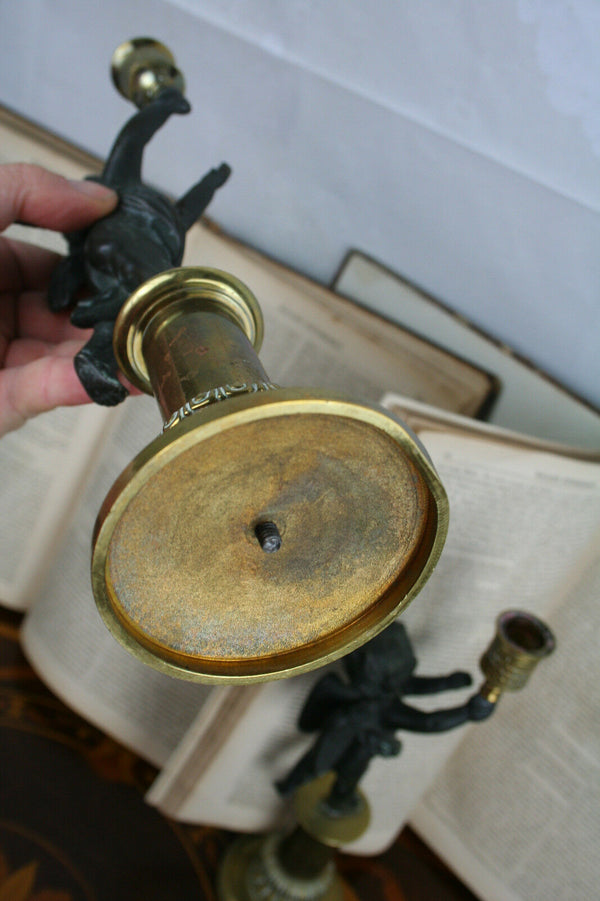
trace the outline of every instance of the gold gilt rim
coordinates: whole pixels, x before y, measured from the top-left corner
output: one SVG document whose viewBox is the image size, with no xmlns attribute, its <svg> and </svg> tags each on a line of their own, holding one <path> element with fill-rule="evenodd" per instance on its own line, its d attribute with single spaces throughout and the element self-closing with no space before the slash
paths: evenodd
<svg viewBox="0 0 600 901">
<path fill-rule="evenodd" d="M 232 398 L 198 413 L 157 438 L 139 453 L 113 484 L 100 510 L 94 531 L 92 562 L 92 585 L 99 612 L 112 634 L 138 658 L 164 673 L 192 681 L 212 683 L 252 683 L 284 678 L 317 668 L 346 654 L 363 644 L 391 623 L 421 589 L 431 574 L 440 556 L 447 533 L 449 513 L 446 493 L 424 448 L 408 428 L 386 410 L 324 393 L 294 389 L 279 389 L 268 393 Z M 396 581 L 365 614 L 337 633 L 311 645 L 267 657 L 228 660 L 187 655 L 163 646 L 138 629 L 119 607 L 109 577 L 109 552 L 112 535 L 127 507 L 145 483 L 171 461 L 197 443 L 230 428 L 275 417 L 315 413 L 361 421 L 386 433 L 414 465 L 428 491 L 427 516 L 420 542 Z"/>
</svg>

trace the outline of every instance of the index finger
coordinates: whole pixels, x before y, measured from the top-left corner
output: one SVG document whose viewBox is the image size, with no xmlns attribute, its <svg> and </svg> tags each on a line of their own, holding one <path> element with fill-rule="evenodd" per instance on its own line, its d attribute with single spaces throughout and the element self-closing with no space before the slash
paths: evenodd
<svg viewBox="0 0 600 901">
<path fill-rule="evenodd" d="M 118 202 L 118 195 L 107 187 L 91 181 L 72 182 L 61 176 L 36 165 L 17 163 L 0 166 L 0 231 L 16 221 L 60 231 L 74 231 L 111 212 Z"/>
</svg>

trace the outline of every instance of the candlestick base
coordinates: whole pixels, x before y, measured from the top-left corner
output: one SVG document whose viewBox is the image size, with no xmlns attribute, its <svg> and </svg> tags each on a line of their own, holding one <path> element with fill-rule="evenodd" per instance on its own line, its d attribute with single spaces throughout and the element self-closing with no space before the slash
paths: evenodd
<svg viewBox="0 0 600 901">
<path fill-rule="evenodd" d="M 273 834 L 263 837 L 245 837 L 234 842 L 225 855 L 218 877 L 218 901 L 344 901 L 344 884 L 335 869 L 333 861 L 318 876 L 301 878 L 285 871 L 277 857 L 277 850 L 283 839 L 282 835 Z"/>
</svg>

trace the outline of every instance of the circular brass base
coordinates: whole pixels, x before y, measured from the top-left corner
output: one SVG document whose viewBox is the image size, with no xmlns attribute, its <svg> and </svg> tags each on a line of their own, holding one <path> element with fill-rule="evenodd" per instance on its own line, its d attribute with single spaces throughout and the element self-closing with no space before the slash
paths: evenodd
<svg viewBox="0 0 600 901">
<path fill-rule="evenodd" d="M 247 879 L 248 868 L 260 856 L 265 837 L 248 836 L 239 839 L 231 845 L 225 855 L 218 874 L 217 888 L 219 901 L 257 901 L 248 888 Z M 299 897 L 306 901 L 344 901 L 344 885 L 338 874 L 334 872 L 330 885 L 323 891 L 310 892 L 310 886 L 299 885 Z M 279 895 L 275 886 L 270 887 L 270 892 L 266 885 L 261 887 L 263 892 L 258 896 L 264 901 L 290 901 L 294 896 L 284 890 Z"/>
<path fill-rule="evenodd" d="M 115 636 L 142 660 L 174 676 L 205 682 L 251 682 L 285 677 L 323 665 L 364 643 L 391 622 L 421 588 L 439 557 L 447 528 L 447 498 L 433 468 L 416 439 L 386 411 L 334 397 L 288 388 L 230 398 L 198 411 L 161 435 L 134 459 L 113 486 L 100 511 L 95 531 L 92 570 L 94 593 L 100 612 Z M 281 544 L 273 553 L 259 540 L 260 524 L 275 524 Z"/>
<path fill-rule="evenodd" d="M 295 814 L 299 824 L 309 835 L 326 845 L 337 848 L 355 841 L 364 834 L 370 823 L 370 806 L 366 797 L 360 789 L 356 790 L 358 801 L 356 808 L 347 813 L 337 815 L 327 811 L 325 804 L 336 777 L 334 773 L 329 772 L 303 785 L 295 792 L 293 800 Z"/>
</svg>

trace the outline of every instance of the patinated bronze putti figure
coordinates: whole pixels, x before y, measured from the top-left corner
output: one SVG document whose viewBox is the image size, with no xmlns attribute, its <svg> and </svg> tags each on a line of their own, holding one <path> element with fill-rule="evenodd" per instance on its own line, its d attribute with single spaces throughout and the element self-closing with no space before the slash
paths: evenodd
<svg viewBox="0 0 600 901">
<path fill-rule="evenodd" d="M 93 328 L 93 336 L 75 358 L 75 367 L 81 381 L 92 400 L 103 405 L 116 405 L 129 394 L 118 378 L 118 367 L 113 351 L 113 334 L 115 321 L 124 303 L 134 290 L 153 275 L 180 265 L 183 256 L 186 232 L 199 219 L 217 190 L 228 178 L 231 169 L 226 163 L 210 171 L 179 200 L 174 204 L 164 195 L 142 182 L 142 160 L 145 146 L 171 115 L 188 113 L 191 107 L 177 86 L 164 86 L 125 125 L 116 139 L 101 175 L 94 179 L 118 191 L 120 201 L 116 211 L 87 229 L 66 235 L 70 254 L 56 267 L 48 292 L 49 306 L 55 311 L 75 306 L 70 321 L 82 328 Z M 86 286 L 92 295 L 80 299 L 80 290 Z"/>
<path fill-rule="evenodd" d="M 401 742 L 394 736 L 397 730 L 427 733 L 443 732 L 470 721 L 486 719 L 496 706 L 478 692 L 460 706 L 425 712 L 405 703 L 404 695 L 428 695 L 469 686 L 473 682 L 468 672 L 456 671 L 444 676 L 422 676 L 413 674 L 418 663 L 404 625 L 396 621 L 367 644 L 345 657 L 342 662 L 347 680 L 332 671 L 317 682 L 307 699 L 301 713 L 298 725 L 303 732 L 320 732 L 312 746 L 277 787 L 281 795 L 288 796 L 302 785 L 330 771 L 335 771 L 336 777 L 325 804 L 333 816 L 354 811 L 360 802 L 356 789 L 372 758 L 376 756 L 390 757 L 400 754 Z"/>
<path fill-rule="evenodd" d="M 220 901 L 341 901 L 347 895 L 334 865 L 333 850 L 355 841 L 368 829 L 370 818 L 369 801 L 358 784 L 374 755 L 396 756 L 402 747 L 395 735 L 396 729 L 437 734 L 467 722 L 488 719 L 504 691 L 522 690 L 539 662 L 554 651 L 555 639 L 547 625 L 525 610 L 506 610 L 498 617 L 495 637 L 479 661 L 485 680 L 477 692 L 462 705 L 426 712 L 405 704 L 404 695 L 427 695 L 471 685 L 471 675 L 459 670 L 444 676 L 415 676 L 417 663 L 408 634 L 397 621 L 365 645 L 343 658 L 343 676 L 330 671 L 311 690 L 299 717 L 299 727 L 306 732 L 320 731 L 314 742 L 285 778 L 276 784 L 282 796 L 292 795 L 297 825 L 288 833 L 272 832 L 263 837 L 243 837 L 229 849 L 220 871 Z"/>
</svg>

